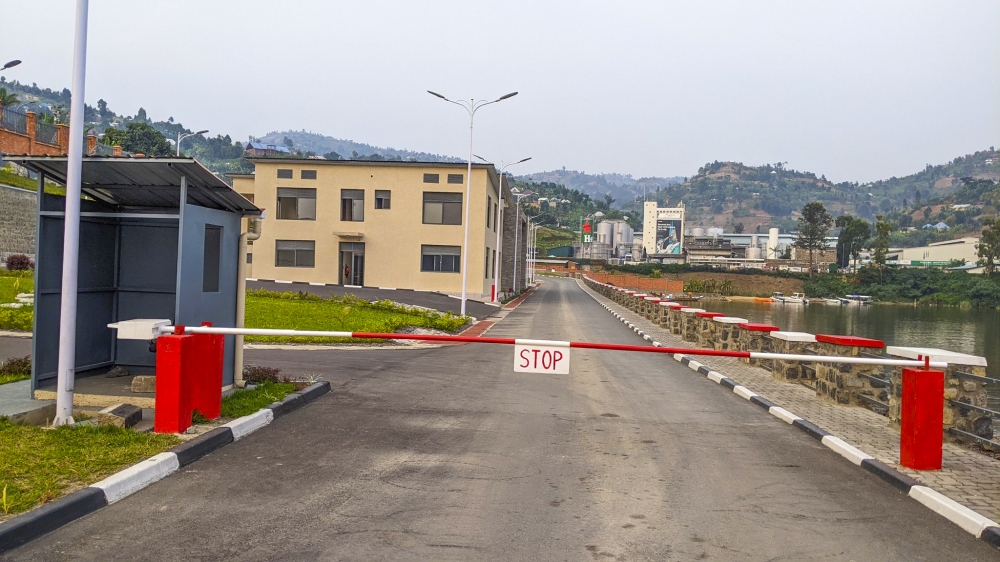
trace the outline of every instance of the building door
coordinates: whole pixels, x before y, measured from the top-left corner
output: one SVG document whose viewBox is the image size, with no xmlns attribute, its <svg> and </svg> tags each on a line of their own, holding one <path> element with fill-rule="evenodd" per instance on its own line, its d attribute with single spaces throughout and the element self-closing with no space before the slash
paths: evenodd
<svg viewBox="0 0 1000 562">
<path fill-rule="evenodd" d="M 340 285 L 351 285 L 364 286 L 365 243 L 348 243 L 342 242 L 340 245 Z"/>
</svg>

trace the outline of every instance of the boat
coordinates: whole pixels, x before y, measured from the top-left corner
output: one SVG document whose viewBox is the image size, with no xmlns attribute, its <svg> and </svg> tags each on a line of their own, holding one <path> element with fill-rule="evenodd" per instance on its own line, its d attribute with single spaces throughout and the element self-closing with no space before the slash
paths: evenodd
<svg viewBox="0 0 1000 562">
<path fill-rule="evenodd" d="M 858 305 L 869 305 L 873 303 L 872 297 L 867 295 L 846 295 L 847 304 Z"/>
<path fill-rule="evenodd" d="M 783 302 L 785 298 L 783 292 L 773 292 L 770 298 L 771 302 Z"/>
<path fill-rule="evenodd" d="M 841 305 L 845 303 L 844 302 L 843 300 L 839 298 L 827 298 L 823 299 L 820 299 L 827 304 L 837 305 Z"/>
<path fill-rule="evenodd" d="M 763 297 L 754 297 L 754 302 L 761 303 L 768 303 L 773 302 L 771 298 Z"/>
<path fill-rule="evenodd" d="M 804 293 L 794 293 L 789 297 L 785 297 L 782 302 L 790 304 L 808 304 L 808 300 Z"/>
</svg>

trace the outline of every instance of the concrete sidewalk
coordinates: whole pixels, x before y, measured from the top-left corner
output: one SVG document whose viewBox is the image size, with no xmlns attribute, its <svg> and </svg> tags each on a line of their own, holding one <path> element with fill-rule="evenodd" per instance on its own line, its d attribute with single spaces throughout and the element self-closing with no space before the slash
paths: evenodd
<svg viewBox="0 0 1000 562">
<path fill-rule="evenodd" d="M 1000 516 L 1000 460 L 953 443 L 945 443 L 942 471 L 913 471 L 898 464 L 900 435 L 899 430 L 887 418 L 865 408 L 835 405 L 817 398 L 814 391 L 799 384 L 785 383 L 773 379 L 768 370 L 742 363 L 736 358 L 707 357 L 698 361 L 731 378 L 753 391 L 845 440 L 881 461 L 987 517 L 997 521 Z M 600 302 L 612 308 L 655 339 L 667 346 L 690 347 L 694 345 L 669 331 L 601 296 L 580 283 L 581 288 Z"/>
</svg>

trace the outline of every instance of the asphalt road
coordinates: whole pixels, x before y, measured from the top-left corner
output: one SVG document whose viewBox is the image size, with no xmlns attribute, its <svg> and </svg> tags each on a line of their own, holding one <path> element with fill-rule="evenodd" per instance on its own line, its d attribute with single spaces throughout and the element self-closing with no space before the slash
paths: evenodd
<svg viewBox="0 0 1000 562">
<path fill-rule="evenodd" d="M 324 373 L 333 384 L 333 393 L 126 499 L 8 554 L 9 560 L 717 560 L 829 560 L 886 561 L 997 560 L 996 551 L 759 408 L 667 358 L 651 354 L 573 350 L 571 374 L 562 376 L 514 374 L 511 347 L 473 344 L 435 349 L 391 351 L 252 351 L 252 360 L 303 373 Z M 488 335 L 636 343 L 637 338 L 569 281 L 551 279 Z"/>
<path fill-rule="evenodd" d="M 0 336 L 0 363 L 10 358 L 27 356 L 31 354 L 32 348 L 32 338 L 10 337 Z"/>
<path fill-rule="evenodd" d="M 267 290 L 284 292 L 289 291 L 296 292 L 300 291 L 323 296 L 351 294 L 361 298 L 370 299 L 388 299 L 401 303 L 429 308 L 444 312 L 460 313 L 461 307 L 460 299 L 437 293 L 402 290 L 387 290 L 371 288 L 349 288 L 335 285 L 315 286 L 303 283 L 294 283 L 290 284 L 267 281 L 247 281 L 247 287 L 253 289 L 263 288 Z M 466 313 L 481 320 L 499 309 L 478 301 L 466 299 Z"/>
</svg>

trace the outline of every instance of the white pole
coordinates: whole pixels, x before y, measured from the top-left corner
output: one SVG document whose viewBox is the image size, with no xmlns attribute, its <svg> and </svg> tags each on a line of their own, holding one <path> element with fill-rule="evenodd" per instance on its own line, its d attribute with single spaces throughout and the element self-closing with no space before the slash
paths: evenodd
<svg viewBox="0 0 1000 562">
<path fill-rule="evenodd" d="M 465 199 L 464 228 L 464 237 L 462 263 L 462 288 L 460 312 L 462 316 L 466 316 L 467 282 L 468 277 L 469 239 L 469 230 L 471 199 L 471 182 L 473 142 L 473 131 L 474 115 L 475 109 L 470 109 L 470 120 L 469 150 L 467 174 L 467 186 Z M 475 108 L 474 100 L 470 104 L 470 108 Z"/>
<path fill-rule="evenodd" d="M 88 0 L 77 0 L 72 87 L 66 185 L 60 316 L 59 351 L 58 355 L 56 412 L 52 424 L 57 425 L 73 424 L 73 398 L 75 371 L 77 300 L 79 264 L 79 233 L 82 167 L 85 83 L 88 11 Z"/>
</svg>

